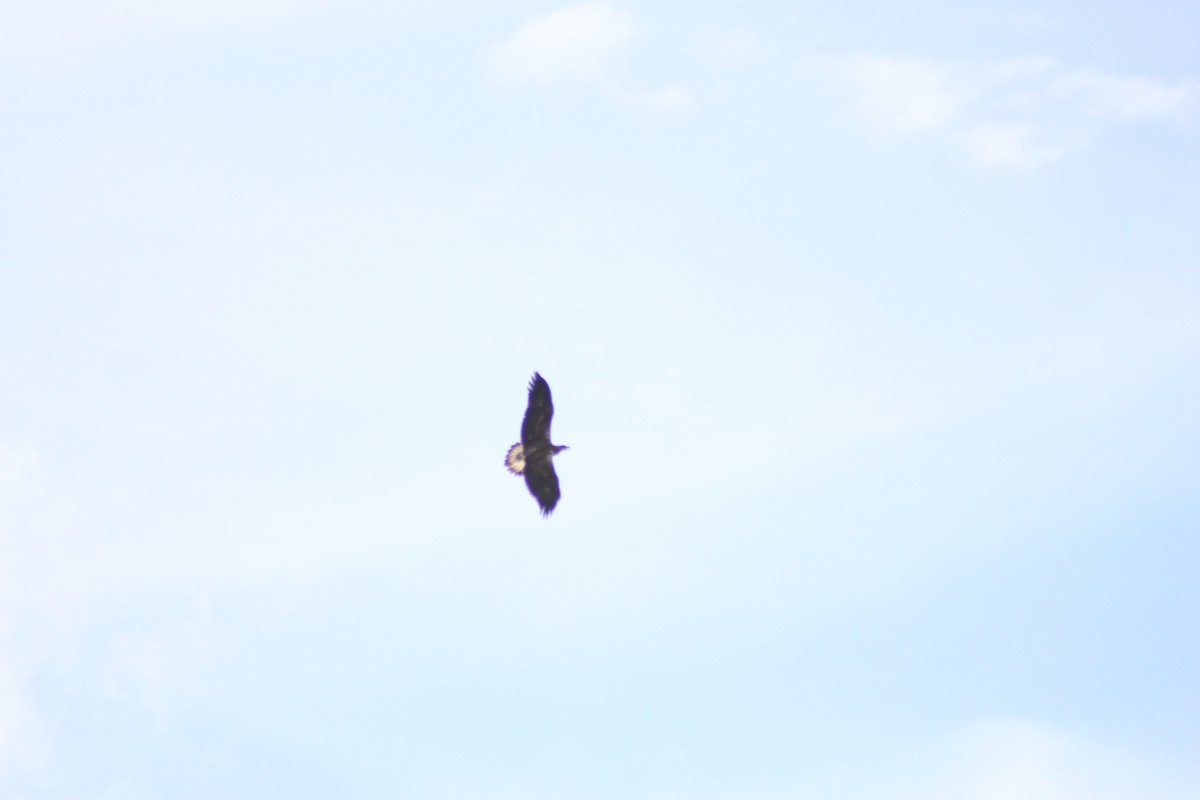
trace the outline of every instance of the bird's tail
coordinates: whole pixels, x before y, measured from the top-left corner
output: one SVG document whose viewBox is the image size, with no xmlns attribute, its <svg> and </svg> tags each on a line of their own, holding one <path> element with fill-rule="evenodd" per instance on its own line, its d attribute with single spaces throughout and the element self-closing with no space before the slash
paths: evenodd
<svg viewBox="0 0 1200 800">
<path fill-rule="evenodd" d="M 515 475 L 519 475 L 523 474 L 525 467 L 525 459 L 523 445 L 520 443 L 515 443 L 508 451 L 505 458 L 505 465 L 508 470 Z"/>
</svg>

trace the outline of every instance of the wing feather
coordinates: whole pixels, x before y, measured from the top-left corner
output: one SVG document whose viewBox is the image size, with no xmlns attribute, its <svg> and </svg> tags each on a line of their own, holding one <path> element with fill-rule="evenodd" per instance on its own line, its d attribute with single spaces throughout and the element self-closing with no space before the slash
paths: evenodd
<svg viewBox="0 0 1200 800">
<path fill-rule="evenodd" d="M 550 429 L 553 412 L 553 407 L 550 389 L 544 378 L 535 372 L 529 386 L 528 403 L 521 430 L 521 439 L 527 453 L 538 445 L 547 446 L 550 441 Z"/>
<path fill-rule="evenodd" d="M 526 460 L 524 474 L 526 485 L 539 504 L 543 516 L 548 516 L 552 512 L 561 496 L 558 479 L 552 463 L 552 457 L 548 454 L 542 454 L 535 458 Z"/>
</svg>

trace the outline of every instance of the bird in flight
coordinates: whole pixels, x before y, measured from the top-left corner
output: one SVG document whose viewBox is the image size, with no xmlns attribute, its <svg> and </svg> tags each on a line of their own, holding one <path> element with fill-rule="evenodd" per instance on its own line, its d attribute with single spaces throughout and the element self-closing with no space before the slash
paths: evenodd
<svg viewBox="0 0 1200 800">
<path fill-rule="evenodd" d="M 552 463 L 553 456 L 569 447 L 550 443 L 550 430 L 553 408 L 550 389 L 545 379 L 536 371 L 529 385 L 527 407 L 521 429 L 521 441 L 513 445 L 506 454 L 505 463 L 508 470 L 516 475 L 524 475 L 527 487 L 540 506 L 543 517 L 548 517 L 560 498 L 559 482 Z"/>
</svg>

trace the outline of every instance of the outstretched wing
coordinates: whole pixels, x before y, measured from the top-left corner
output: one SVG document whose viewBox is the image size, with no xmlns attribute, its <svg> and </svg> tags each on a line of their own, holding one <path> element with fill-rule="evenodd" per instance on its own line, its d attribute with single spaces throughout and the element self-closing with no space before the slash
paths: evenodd
<svg viewBox="0 0 1200 800">
<path fill-rule="evenodd" d="M 552 512 L 561 496 L 557 476 L 554 469 L 551 456 L 547 453 L 525 462 L 524 478 L 530 492 L 538 502 L 543 516 L 548 516 Z"/>
<path fill-rule="evenodd" d="M 521 430 L 521 439 L 527 452 L 531 450 L 531 445 L 548 445 L 550 440 L 550 428 L 553 410 L 550 388 L 544 378 L 535 372 L 529 387 L 528 403 Z M 555 499 L 557 499 L 557 483 L 555 479 Z M 553 469 L 549 471 L 553 479 Z"/>
</svg>

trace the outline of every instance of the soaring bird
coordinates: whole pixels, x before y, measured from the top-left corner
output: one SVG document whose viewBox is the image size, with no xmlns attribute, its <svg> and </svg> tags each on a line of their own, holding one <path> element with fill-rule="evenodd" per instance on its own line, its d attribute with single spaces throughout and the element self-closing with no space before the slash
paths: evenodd
<svg viewBox="0 0 1200 800">
<path fill-rule="evenodd" d="M 550 443 L 550 431 L 553 409 L 550 389 L 545 379 L 535 372 L 528 389 L 528 403 L 521 429 L 521 441 L 513 445 L 506 454 L 505 463 L 508 470 L 516 475 L 524 475 L 527 487 L 540 506 L 543 517 L 548 517 L 555 507 L 560 497 L 559 482 L 552 463 L 553 456 L 569 447 Z"/>
</svg>

